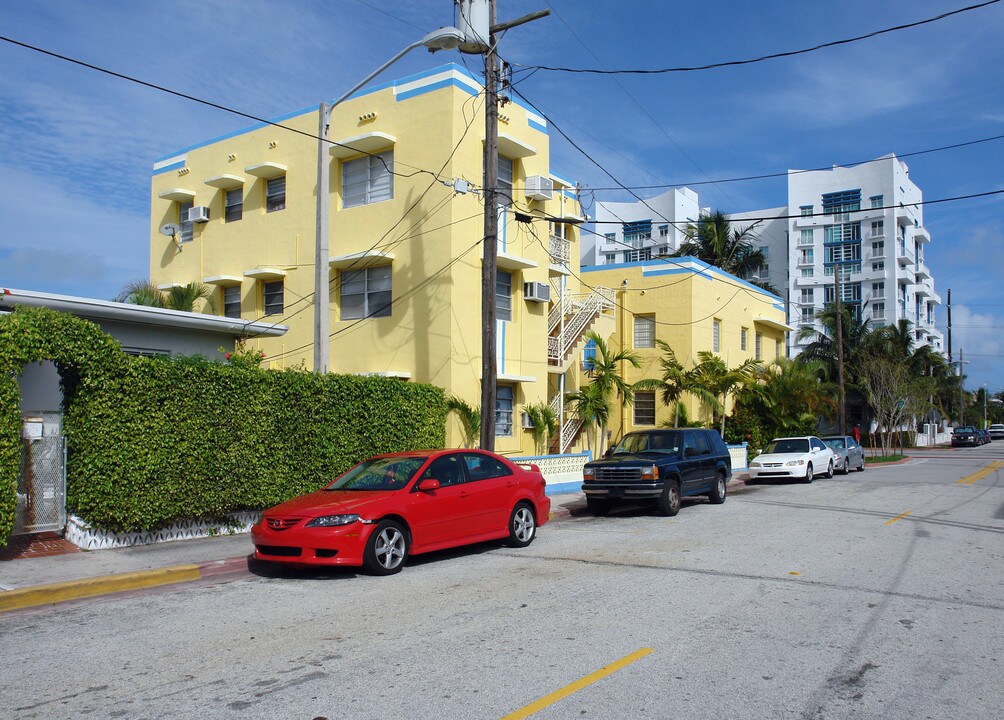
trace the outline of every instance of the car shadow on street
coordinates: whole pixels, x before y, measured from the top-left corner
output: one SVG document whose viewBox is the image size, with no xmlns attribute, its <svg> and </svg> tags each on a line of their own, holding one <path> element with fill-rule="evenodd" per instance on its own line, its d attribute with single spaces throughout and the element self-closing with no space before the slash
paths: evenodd
<svg viewBox="0 0 1004 720">
<path fill-rule="evenodd" d="M 363 568 L 351 566 L 299 566 L 276 563 L 256 559 L 252 553 L 247 558 L 247 568 L 250 573 L 262 578 L 313 581 L 322 581 L 345 580 L 370 576 Z M 410 568 L 452 559 L 479 555 L 497 549 L 506 547 L 504 540 L 493 540 L 485 542 L 411 556 L 407 559 L 402 572 L 406 572 Z"/>
<path fill-rule="evenodd" d="M 568 507 L 573 518 L 589 518 L 594 517 L 598 519 L 622 517 L 666 517 L 659 513 L 655 503 L 650 501 L 626 501 L 617 503 L 611 506 L 608 515 L 602 516 L 594 516 L 588 509 L 585 503 L 574 507 Z M 696 506 L 709 506 L 713 505 L 704 496 L 698 497 L 685 497 L 681 499 L 680 513 L 684 513 Z"/>
</svg>

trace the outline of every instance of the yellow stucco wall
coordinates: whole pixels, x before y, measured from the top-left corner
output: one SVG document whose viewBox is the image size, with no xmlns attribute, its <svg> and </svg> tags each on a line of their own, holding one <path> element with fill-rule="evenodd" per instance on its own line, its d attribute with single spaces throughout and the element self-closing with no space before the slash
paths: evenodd
<svg viewBox="0 0 1004 720">
<path fill-rule="evenodd" d="M 483 92 L 464 69 L 451 65 L 348 99 L 332 112 L 329 138 L 335 142 L 369 135 L 357 145 L 374 154 L 393 149 L 393 199 L 355 207 L 342 208 L 341 163 L 364 155 L 339 148 L 329 162 L 329 257 L 378 250 L 391 255 L 393 310 L 390 317 L 341 320 L 339 268 L 330 273 L 330 367 L 332 372 L 389 374 L 438 385 L 476 407 L 480 400 L 481 340 L 481 267 L 484 205 L 480 194 L 457 194 L 443 183 L 457 177 L 481 185 L 484 129 Z M 318 112 L 314 107 L 278 121 L 287 128 L 264 126 L 246 129 L 163 158 L 155 165 L 151 196 L 151 282 L 160 285 L 216 281 L 216 314 L 223 314 L 223 285 L 241 284 L 241 317 L 288 325 L 289 331 L 281 338 L 251 338 L 250 345 L 266 352 L 268 367 L 312 367 Z M 500 383 L 516 388 L 513 437 L 497 437 L 496 450 L 507 454 L 534 453 L 531 435 L 519 427 L 521 407 L 548 399 L 548 378 L 555 388 L 555 370 L 547 365 L 547 304 L 523 300 L 523 282 L 549 283 L 561 277 L 550 265 L 547 219 L 516 223 L 514 211 L 545 217 L 578 216 L 581 212 L 573 187 L 556 185 L 554 200 L 528 201 L 522 188 L 527 175 L 549 176 L 549 145 L 543 119 L 512 102 L 500 109 L 500 153 L 514 158 L 514 203 L 500 232 L 500 268 L 513 271 L 512 321 L 498 323 Z M 178 221 L 179 201 L 192 192 L 194 204 L 210 207 L 210 221 L 194 225 L 193 240 L 180 246 L 158 231 L 163 224 Z M 286 208 L 265 212 L 265 181 L 248 171 L 263 162 L 286 166 Z M 205 182 L 225 174 L 243 179 L 244 205 L 240 221 L 223 222 L 225 191 Z M 263 279 L 284 281 L 284 312 L 264 317 Z M 577 291 L 578 229 L 565 224 L 571 243 L 569 277 Z M 460 428 L 452 419 L 448 428 L 448 445 L 460 445 Z M 265 269 L 274 274 L 256 278 Z"/>
<path fill-rule="evenodd" d="M 617 319 L 615 331 L 607 341 L 611 351 L 630 350 L 639 356 L 642 365 L 638 370 L 624 362 L 624 377 L 630 384 L 645 378 L 661 378 L 662 372 L 659 361 L 663 354 L 661 348 L 639 348 L 634 338 L 635 318 L 641 316 L 654 318 L 655 338 L 667 343 L 686 370 L 697 365 L 699 351 L 713 351 L 714 320 L 720 321 L 720 341 L 718 354 L 731 369 L 756 357 L 757 334 L 761 344 L 760 359 L 766 364 L 785 353 L 785 314 L 781 300 L 731 275 L 692 258 L 660 258 L 651 261 L 583 269 L 582 278 L 587 285 L 603 285 L 617 289 Z M 617 406 L 612 414 L 608 428 L 615 440 L 625 432 L 651 426 L 635 425 L 633 408 Z M 693 397 L 685 395 L 683 401 L 691 419 L 707 419 L 707 414 Z M 664 405 L 656 392 L 656 425 L 673 421 L 672 407 Z M 742 349 L 741 335 L 744 328 L 747 332 L 746 349 Z M 726 408 L 731 411 L 731 399 Z M 582 382 L 589 382 L 583 374 Z"/>
</svg>

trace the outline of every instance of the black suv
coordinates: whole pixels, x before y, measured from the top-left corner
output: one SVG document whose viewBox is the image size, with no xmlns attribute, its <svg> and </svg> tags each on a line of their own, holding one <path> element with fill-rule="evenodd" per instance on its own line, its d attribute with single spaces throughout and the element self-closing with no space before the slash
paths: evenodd
<svg viewBox="0 0 1004 720">
<path fill-rule="evenodd" d="M 951 441 L 953 447 L 968 445 L 975 447 L 982 443 L 974 426 L 968 425 L 960 425 L 953 430 Z"/>
<path fill-rule="evenodd" d="M 724 503 L 726 493 L 726 485 L 731 475 L 731 458 L 727 447 L 716 430 L 685 428 L 681 429 L 653 430 L 629 433 L 601 459 L 587 463 L 583 469 L 583 489 L 589 510 L 596 516 L 606 515 L 614 501 L 654 500 L 660 513 L 667 516 L 676 515 L 680 509 L 681 497 L 706 494 L 712 503 Z"/>
</svg>

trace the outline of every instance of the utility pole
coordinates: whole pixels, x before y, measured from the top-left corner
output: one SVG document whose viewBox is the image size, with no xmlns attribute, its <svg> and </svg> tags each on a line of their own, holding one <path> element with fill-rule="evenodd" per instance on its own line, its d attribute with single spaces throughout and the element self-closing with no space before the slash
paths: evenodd
<svg viewBox="0 0 1004 720">
<path fill-rule="evenodd" d="M 497 197 L 498 173 L 498 63 L 496 33 L 548 15 L 550 11 L 539 11 L 508 22 L 496 24 L 496 0 L 455 0 L 458 14 L 457 25 L 466 34 L 465 42 L 459 47 L 462 52 L 484 55 L 486 104 L 483 167 L 484 228 L 482 274 L 482 343 L 480 448 L 493 451 L 495 447 L 495 426 L 497 370 L 496 345 L 496 297 L 499 206 Z"/>
<path fill-rule="evenodd" d="M 952 329 L 951 306 L 951 289 L 947 289 L 947 341 L 948 359 L 950 367 L 952 363 Z"/>
<path fill-rule="evenodd" d="M 498 82 L 497 53 L 495 35 L 491 28 L 496 22 L 495 0 L 488 0 L 488 22 L 489 26 L 488 47 L 484 55 L 486 97 L 484 159 L 484 229 L 482 275 L 482 328 L 481 419 L 480 448 L 494 452 L 495 446 L 495 422 L 497 367 L 496 348 L 496 307 L 498 207 L 497 200 L 498 144 Z"/>
<path fill-rule="evenodd" d="M 965 407 L 964 390 L 964 385 L 963 368 L 964 364 L 963 357 L 963 350 L 960 346 L 959 353 L 959 373 L 960 395 L 960 425 L 964 424 L 964 411 Z"/>
<path fill-rule="evenodd" d="M 329 250 L 328 218 L 329 188 L 329 176 L 328 155 L 330 144 L 327 140 L 331 109 L 327 103 L 322 102 L 319 107 L 317 178 L 318 198 L 317 196 L 315 233 L 314 325 L 313 368 L 315 373 L 326 374 L 329 369 L 330 342 L 329 331 L 330 327 Z"/>
</svg>

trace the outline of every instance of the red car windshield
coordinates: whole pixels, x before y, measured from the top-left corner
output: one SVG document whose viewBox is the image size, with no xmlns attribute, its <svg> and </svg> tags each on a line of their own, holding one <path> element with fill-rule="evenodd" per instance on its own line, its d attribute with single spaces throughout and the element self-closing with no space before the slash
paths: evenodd
<svg viewBox="0 0 1004 720">
<path fill-rule="evenodd" d="M 328 491 L 337 490 L 364 490 L 381 491 L 396 490 L 405 487 L 425 461 L 425 457 L 394 457 L 392 458 L 373 458 L 357 465 L 346 472 L 324 489 Z"/>
</svg>

